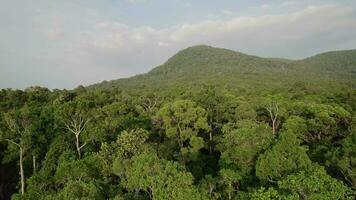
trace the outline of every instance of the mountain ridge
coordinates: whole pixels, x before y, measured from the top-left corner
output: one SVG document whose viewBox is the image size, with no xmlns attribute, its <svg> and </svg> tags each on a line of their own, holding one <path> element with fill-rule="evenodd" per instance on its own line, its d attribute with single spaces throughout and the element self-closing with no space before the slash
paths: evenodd
<svg viewBox="0 0 356 200">
<path fill-rule="evenodd" d="M 148 72 L 130 77 L 107 81 L 88 86 L 88 88 L 97 88 L 128 87 L 132 89 L 143 88 L 171 87 L 172 85 L 183 84 L 197 85 L 206 82 L 218 81 L 225 78 L 234 79 L 245 79 L 249 77 L 258 80 L 262 78 L 274 79 L 274 76 L 283 79 L 297 79 L 304 80 L 313 78 L 328 81 L 349 81 L 354 82 L 356 77 L 356 50 L 329 51 L 301 59 L 294 60 L 281 58 L 266 58 L 247 54 L 236 51 L 223 48 L 218 48 L 206 45 L 195 45 L 179 51 L 162 64 L 152 69 Z"/>
</svg>

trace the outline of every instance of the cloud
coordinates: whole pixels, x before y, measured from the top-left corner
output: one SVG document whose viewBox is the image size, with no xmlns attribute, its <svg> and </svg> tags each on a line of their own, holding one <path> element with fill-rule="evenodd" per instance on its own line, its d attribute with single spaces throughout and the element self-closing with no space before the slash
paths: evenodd
<svg viewBox="0 0 356 200">
<path fill-rule="evenodd" d="M 169 43 L 163 42 L 158 42 L 158 46 L 169 46 Z"/>
<path fill-rule="evenodd" d="M 96 82 L 130 76 L 139 73 L 143 73 L 160 64 L 181 49 L 198 44 L 204 44 L 233 49 L 258 56 L 300 58 L 324 51 L 356 47 L 356 13 L 353 7 L 336 4 L 308 6 L 282 12 L 257 12 L 259 8 L 249 14 L 240 15 L 233 10 L 220 8 L 218 14 L 224 17 L 208 18 L 194 22 L 179 23 L 169 26 L 135 25 L 121 21 L 119 17 L 105 17 L 100 13 L 83 5 L 79 6 L 71 3 L 63 4 L 49 3 L 45 1 L 45 5 L 33 12 L 26 10 L 21 11 L 32 18 L 23 17 L 20 21 L 17 14 L 6 8 L 0 9 L 0 23 L 5 31 L 0 32 L 0 87 L 18 87 L 23 88 L 29 85 L 40 84 L 51 88 L 58 87 L 74 87 L 80 84 L 88 85 Z M 291 1 L 278 6 L 289 7 L 296 2 Z M 67 13 L 58 12 L 60 4 Z M 271 5 L 268 9 L 275 9 Z M 31 7 L 27 5 L 22 8 Z M 6 15 L 2 13 L 9 11 Z"/>
<path fill-rule="evenodd" d="M 297 4 L 297 2 L 295 1 L 285 1 L 280 5 L 283 7 L 287 7 L 292 6 Z"/>
<path fill-rule="evenodd" d="M 199 40 L 209 40 L 212 38 L 219 39 L 244 40 L 249 38 L 254 39 L 262 39 L 266 42 L 270 41 L 279 40 L 283 42 L 290 39 L 302 39 L 318 33 L 326 33 L 330 31 L 338 31 L 339 28 L 353 28 L 356 21 L 354 14 L 354 10 L 350 8 L 329 5 L 327 6 L 310 6 L 300 11 L 288 14 L 272 15 L 267 15 L 255 17 L 239 17 L 225 21 L 207 21 L 196 24 L 184 24 L 178 29 L 172 32 L 171 33 L 171 37 L 178 41 Z"/>
<path fill-rule="evenodd" d="M 112 51 L 112 55 L 116 55 L 118 62 L 123 62 L 132 67 L 137 61 L 135 58 L 138 52 L 143 52 L 140 58 L 151 63 L 158 64 L 174 52 L 181 48 L 191 45 L 204 43 L 231 48 L 252 53 L 257 53 L 263 56 L 277 56 L 280 52 L 280 55 L 288 57 L 299 57 L 306 56 L 309 52 L 302 51 L 298 54 L 293 50 L 288 50 L 291 44 L 301 43 L 305 45 L 304 48 L 309 48 L 313 41 L 322 41 L 329 43 L 328 38 L 337 35 L 337 40 L 332 43 L 325 45 L 331 48 L 337 46 L 342 46 L 347 35 L 352 35 L 356 30 L 356 23 L 355 12 L 352 8 L 333 5 L 325 5 L 321 6 L 309 6 L 296 12 L 284 14 L 268 15 L 249 17 L 238 17 L 227 20 L 209 20 L 198 23 L 186 23 L 176 27 L 161 29 L 155 29 L 149 26 L 136 28 L 132 28 L 115 22 L 104 22 L 105 26 L 99 25 L 96 29 L 89 33 L 90 37 L 86 38 L 86 42 L 90 47 L 86 46 L 82 49 L 94 49 L 96 53 L 99 51 Z M 313 47 L 312 51 L 316 52 L 319 51 L 318 47 Z M 169 52 L 165 47 L 170 46 Z M 276 51 L 276 46 L 279 46 Z M 143 61 L 141 64 L 145 65 Z"/>
<path fill-rule="evenodd" d="M 184 6 L 187 7 L 191 7 L 193 5 L 189 2 L 184 2 Z"/>
<path fill-rule="evenodd" d="M 146 3 L 150 0 L 129 0 L 127 1 L 133 4 L 139 4 Z"/>
<path fill-rule="evenodd" d="M 57 40 L 62 38 L 63 34 L 60 30 L 52 29 L 47 29 L 49 30 L 45 30 L 44 33 L 45 37 L 49 40 Z"/>
</svg>

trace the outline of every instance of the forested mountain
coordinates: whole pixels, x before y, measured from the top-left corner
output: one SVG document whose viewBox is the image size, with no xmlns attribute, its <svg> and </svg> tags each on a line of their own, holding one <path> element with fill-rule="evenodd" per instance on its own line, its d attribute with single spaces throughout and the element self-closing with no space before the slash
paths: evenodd
<svg viewBox="0 0 356 200">
<path fill-rule="evenodd" d="M 30 87 L 24 90 L 2 89 L 0 93 L 0 199 L 50 200 L 93 199 L 133 200 L 240 199 L 296 199 L 318 200 L 323 199 L 355 199 L 356 184 L 356 50 L 330 52 L 299 60 L 291 60 L 276 58 L 264 58 L 202 45 L 188 48 L 179 52 L 162 65 L 147 73 L 129 78 L 107 81 L 87 87 L 80 86 L 72 90 L 51 90 L 41 87 Z"/>
<path fill-rule="evenodd" d="M 207 83 L 215 82 L 215 84 L 232 86 L 237 87 L 242 87 L 250 85 L 257 87 L 271 88 L 271 85 L 261 84 L 267 80 L 276 87 L 283 87 L 285 81 L 289 82 L 298 80 L 311 82 L 320 81 L 327 83 L 333 81 L 352 82 L 356 77 L 356 50 L 350 50 L 324 53 L 315 56 L 300 60 L 293 60 L 273 58 L 262 58 L 241 53 L 230 50 L 201 45 L 187 48 L 179 52 L 168 60 L 162 65 L 155 68 L 146 74 L 138 75 L 134 77 L 103 82 L 89 87 L 92 88 L 107 88 L 118 87 L 134 89 L 139 88 L 144 89 L 168 87 L 176 85 L 183 85 L 192 86 Z"/>
</svg>

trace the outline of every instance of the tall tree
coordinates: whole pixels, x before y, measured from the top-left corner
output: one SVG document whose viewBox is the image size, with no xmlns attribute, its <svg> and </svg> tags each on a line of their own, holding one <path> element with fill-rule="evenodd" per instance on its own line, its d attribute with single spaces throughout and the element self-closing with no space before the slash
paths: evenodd
<svg viewBox="0 0 356 200">
<path fill-rule="evenodd" d="M 178 100 L 174 102 L 165 104 L 158 112 L 157 115 L 158 120 L 162 122 L 162 127 L 164 130 L 165 135 L 169 138 L 174 138 L 177 142 L 181 152 L 184 153 L 192 152 L 196 152 L 203 147 L 202 138 L 198 136 L 199 131 L 204 131 L 208 132 L 210 128 L 207 122 L 207 115 L 206 111 L 202 108 L 198 106 L 193 102 L 189 100 Z M 187 146 L 187 142 L 189 145 Z"/>
<path fill-rule="evenodd" d="M 329 176 L 323 168 L 316 165 L 308 169 L 290 175 L 277 183 L 280 189 L 286 190 L 300 197 L 298 199 L 307 199 L 314 200 L 323 199 L 348 200 L 354 199 L 356 193 L 349 188 L 341 182 Z"/>
<path fill-rule="evenodd" d="M 88 102 L 84 101 L 77 100 L 75 101 L 71 101 L 66 103 L 62 105 L 57 108 L 58 113 L 57 115 L 58 119 L 58 123 L 65 127 L 63 128 L 74 135 L 75 141 L 75 146 L 78 156 L 79 160 L 81 157 L 82 153 L 82 149 L 87 144 L 86 142 L 82 142 L 81 138 L 89 121 L 90 121 L 88 106 Z"/>
<path fill-rule="evenodd" d="M 277 132 L 280 126 L 281 122 L 281 118 L 285 111 L 281 105 L 282 100 L 281 96 L 277 95 L 270 95 L 266 97 L 265 102 L 265 109 L 267 110 L 270 120 L 270 122 L 272 126 L 273 135 L 277 135 Z"/>
<path fill-rule="evenodd" d="M 177 163 L 158 158 L 155 153 L 144 153 L 133 157 L 129 164 L 130 166 L 126 172 L 126 178 L 123 183 L 128 190 L 138 191 L 136 190 L 142 191 L 149 195 L 150 198 L 154 200 L 163 199 L 174 199 L 178 200 L 193 199 L 203 199 L 203 195 L 197 190 L 193 184 L 193 176 L 184 170 L 184 168 Z"/>
<path fill-rule="evenodd" d="M 236 170 L 240 175 L 242 179 L 247 179 L 251 177 L 251 173 L 256 163 L 257 157 L 261 153 L 271 145 L 273 141 L 273 136 L 271 127 L 264 123 L 258 124 L 255 122 L 250 120 L 246 120 L 240 122 L 236 124 L 234 128 L 223 128 L 227 130 L 225 130 L 217 146 L 221 153 L 220 159 L 219 163 L 222 168 L 228 168 Z"/>
<path fill-rule="evenodd" d="M 19 151 L 19 169 L 21 188 L 21 194 L 25 194 L 25 180 L 24 163 L 24 159 L 25 153 L 27 153 L 30 149 L 34 132 L 33 131 L 36 123 L 36 119 L 30 112 L 29 108 L 25 105 L 23 108 L 15 110 L 10 111 L 4 114 L 3 118 L 5 123 L 2 127 L 1 134 L 1 139 L 8 142 L 9 146 L 8 150 L 9 152 L 9 156 L 11 156 L 12 152 Z"/>
<path fill-rule="evenodd" d="M 267 150 L 264 154 L 260 155 L 257 161 L 256 168 L 256 174 L 259 179 L 263 181 L 274 182 L 283 178 L 287 176 L 289 173 L 308 168 L 311 164 L 311 161 L 306 153 L 306 149 L 300 145 L 299 141 L 294 133 L 290 131 L 286 131 L 281 133 L 277 142 L 271 149 Z"/>
<path fill-rule="evenodd" d="M 223 169 L 219 171 L 219 173 L 220 179 L 226 194 L 226 199 L 230 200 L 235 196 L 235 192 L 239 189 L 239 185 L 238 185 L 241 179 L 241 177 L 236 171 L 229 169 Z"/>
</svg>

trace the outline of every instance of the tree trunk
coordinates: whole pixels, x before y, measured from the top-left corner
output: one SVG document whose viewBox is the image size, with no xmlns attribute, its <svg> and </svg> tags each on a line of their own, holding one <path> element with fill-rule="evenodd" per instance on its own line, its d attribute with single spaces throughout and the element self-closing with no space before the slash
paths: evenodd
<svg viewBox="0 0 356 200">
<path fill-rule="evenodd" d="M 76 135 L 76 146 L 79 159 L 81 159 L 81 151 L 79 143 L 79 135 L 80 134 Z"/>
<path fill-rule="evenodd" d="M 79 114 L 81 113 L 76 113 L 73 117 L 68 123 L 64 122 L 65 125 L 67 130 L 74 134 L 76 139 L 76 148 L 78 155 L 79 160 L 81 157 L 81 148 L 83 148 L 86 144 L 85 142 L 81 147 L 80 144 L 80 140 L 79 142 L 80 136 L 80 135 L 83 131 L 86 125 L 89 121 L 89 119 L 87 118 L 83 118 L 83 116 Z"/>
<path fill-rule="evenodd" d="M 36 164 L 36 157 L 37 156 L 33 155 L 33 161 L 32 159 L 33 163 L 33 173 L 37 172 L 36 171 L 36 167 L 37 169 Z"/>
<path fill-rule="evenodd" d="M 23 162 L 23 150 L 21 146 L 20 149 L 20 169 L 21 185 L 21 194 L 24 195 L 25 191 L 25 182 L 24 177 Z"/>
<path fill-rule="evenodd" d="M 212 129 L 209 133 L 209 140 L 210 140 L 209 144 L 210 142 L 209 147 L 209 153 L 212 154 L 212 142 L 213 138 L 212 131 L 213 131 Z"/>
<path fill-rule="evenodd" d="M 232 194 L 231 193 L 232 189 L 232 185 L 230 182 L 229 186 L 228 199 L 231 200 L 232 198 Z"/>
<path fill-rule="evenodd" d="M 20 144 L 8 139 L 5 139 L 9 142 L 15 145 L 19 148 L 20 159 L 19 160 L 20 169 L 19 173 L 21 180 L 21 195 L 24 195 L 25 191 L 25 180 L 23 166 L 23 156 L 24 152 L 22 146 Z"/>
<path fill-rule="evenodd" d="M 266 108 L 269 113 L 272 124 L 273 135 L 276 135 L 277 133 L 278 125 L 278 121 L 279 111 L 278 104 L 276 103 L 272 103 Z"/>
<path fill-rule="evenodd" d="M 275 120 L 272 119 L 272 125 L 273 135 L 276 135 L 276 129 Z"/>
<path fill-rule="evenodd" d="M 209 195 L 211 199 L 212 197 L 212 195 L 214 188 L 215 187 L 211 186 L 209 188 Z"/>
</svg>

